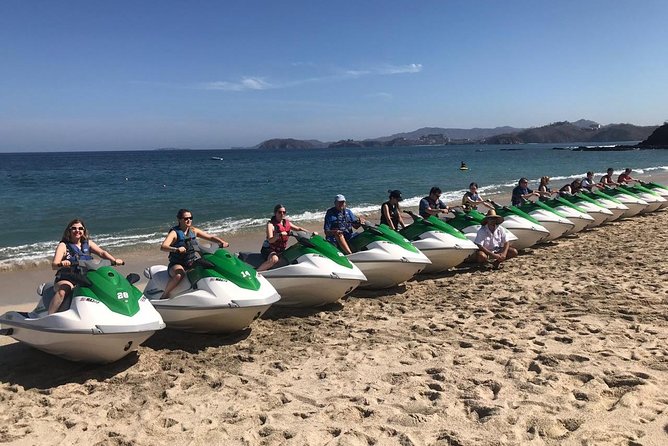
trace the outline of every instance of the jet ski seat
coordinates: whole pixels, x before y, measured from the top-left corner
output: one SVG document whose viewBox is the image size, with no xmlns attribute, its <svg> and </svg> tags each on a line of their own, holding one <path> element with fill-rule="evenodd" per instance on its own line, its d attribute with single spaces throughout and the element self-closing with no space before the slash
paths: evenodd
<svg viewBox="0 0 668 446">
<path fill-rule="evenodd" d="M 249 264 L 256 270 L 265 260 L 262 255 L 263 254 L 258 253 L 244 252 L 238 252 L 237 255 L 241 261 Z M 283 256 L 279 256 L 279 261 L 270 269 L 286 266 L 288 263 Z"/>
<path fill-rule="evenodd" d="M 240 252 L 237 254 L 239 259 L 246 263 L 250 264 L 252 267 L 256 269 L 265 261 L 263 257 L 260 253 L 246 252 Z"/>
<path fill-rule="evenodd" d="M 47 282 L 40 285 L 37 290 L 38 294 L 42 296 L 40 302 L 33 312 L 36 315 L 40 315 L 42 312 L 46 313 L 52 301 L 55 294 L 54 286 L 53 282 Z M 72 294 L 70 291 L 66 296 L 57 311 L 58 312 L 66 311 L 70 308 L 72 301 Z"/>
</svg>

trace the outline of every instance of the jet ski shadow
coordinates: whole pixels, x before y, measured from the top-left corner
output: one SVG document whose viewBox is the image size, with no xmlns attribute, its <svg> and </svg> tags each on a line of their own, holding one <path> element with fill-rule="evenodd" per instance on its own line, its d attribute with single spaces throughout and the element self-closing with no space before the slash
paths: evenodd
<svg viewBox="0 0 668 446">
<path fill-rule="evenodd" d="M 251 334 L 252 329 L 248 328 L 231 334 L 193 333 L 169 329 L 169 328 L 157 332 L 141 345 L 156 351 L 163 350 L 182 350 L 193 354 L 198 353 L 210 347 L 217 347 L 235 344 L 244 340 Z"/>
<path fill-rule="evenodd" d="M 343 306 L 341 302 L 335 302 L 317 307 L 289 307 L 271 306 L 261 317 L 262 320 L 274 320 L 284 319 L 292 317 L 303 318 L 307 318 L 321 312 L 337 312 L 342 310 Z"/>
<path fill-rule="evenodd" d="M 133 352 L 119 360 L 109 364 L 95 364 L 69 361 L 40 351 L 24 344 L 18 342 L 0 347 L 0 382 L 22 386 L 25 390 L 34 389 L 44 390 L 54 388 L 64 384 L 75 383 L 82 384 L 89 380 L 101 382 L 127 370 L 138 362 L 138 352 Z"/>
<path fill-rule="evenodd" d="M 367 289 L 356 289 L 348 296 L 358 298 L 377 298 L 401 294 L 404 294 L 407 290 L 406 284 L 402 284 L 387 288 L 375 290 Z"/>
</svg>

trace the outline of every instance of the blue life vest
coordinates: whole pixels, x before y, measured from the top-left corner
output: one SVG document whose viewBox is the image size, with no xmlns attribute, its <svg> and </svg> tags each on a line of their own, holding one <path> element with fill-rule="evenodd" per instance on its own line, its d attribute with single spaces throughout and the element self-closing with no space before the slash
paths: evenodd
<svg viewBox="0 0 668 446">
<path fill-rule="evenodd" d="M 88 241 L 84 240 L 81 245 L 81 249 L 76 243 L 66 243 L 67 251 L 65 255 L 65 259 L 73 263 L 77 263 L 81 260 L 92 260 L 93 258 L 90 252 L 90 247 Z"/>
<path fill-rule="evenodd" d="M 193 248 L 197 245 L 195 231 L 189 230 L 188 236 L 181 230 L 179 226 L 175 226 L 170 229 L 175 232 L 177 237 L 176 241 L 170 246 L 177 248 L 182 247 L 186 248 L 186 252 L 182 254 L 177 252 L 170 252 L 169 259 L 171 263 L 185 264 L 190 265 L 196 260 L 195 249 Z"/>
</svg>

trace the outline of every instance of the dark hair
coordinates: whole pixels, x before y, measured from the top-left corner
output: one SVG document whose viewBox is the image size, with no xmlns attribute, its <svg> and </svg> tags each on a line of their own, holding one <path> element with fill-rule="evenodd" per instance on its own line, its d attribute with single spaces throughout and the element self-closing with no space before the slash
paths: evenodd
<svg viewBox="0 0 668 446">
<path fill-rule="evenodd" d="M 76 223 L 80 223 L 84 227 L 84 231 L 82 237 L 83 240 L 87 240 L 89 235 L 87 229 L 86 225 L 83 220 L 79 218 L 75 218 L 68 223 L 62 235 L 61 242 L 70 243 L 70 238 L 71 234 L 70 227 Z"/>
<path fill-rule="evenodd" d="M 478 185 L 476 182 L 471 182 L 469 186 L 469 188 L 474 187 L 476 187 L 477 189 Z"/>
<path fill-rule="evenodd" d="M 588 176 L 593 175 L 593 172 L 592 171 L 588 171 L 586 175 Z"/>
<path fill-rule="evenodd" d="M 395 198 L 400 199 L 401 197 L 401 191 L 399 190 L 388 190 L 389 198 Z"/>
<path fill-rule="evenodd" d="M 430 195 L 435 194 L 442 193 L 441 189 L 438 187 L 435 186 L 431 188 L 429 193 Z"/>
<path fill-rule="evenodd" d="M 528 181 L 529 180 L 525 177 L 521 177 L 519 180 L 518 184 L 526 181 L 527 183 Z"/>
<path fill-rule="evenodd" d="M 612 172 L 610 171 L 614 172 L 614 169 L 612 167 L 608 167 L 610 168 L 607 168 L 606 172 Z"/>
<path fill-rule="evenodd" d="M 276 204 L 274 207 L 273 211 L 275 215 L 275 213 L 280 209 L 285 207 L 281 204 Z"/>
<path fill-rule="evenodd" d="M 176 215 L 177 219 L 181 219 L 185 213 L 193 213 L 189 210 L 184 208 L 180 209 L 179 209 Z"/>
</svg>

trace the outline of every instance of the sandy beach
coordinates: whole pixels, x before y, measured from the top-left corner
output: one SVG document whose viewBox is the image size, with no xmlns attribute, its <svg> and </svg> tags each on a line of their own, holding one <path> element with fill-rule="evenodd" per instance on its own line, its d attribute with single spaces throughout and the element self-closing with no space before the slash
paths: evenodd
<svg viewBox="0 0 668 446">
<path fill-rule="evenodd" d="M 497 272 L 466 267 L 443 275 L 419 277 L 398 288 L 380 292 L 357 292 L 340 303 L 316 310 L 296 312 L 272 309 L 244 333 L 228 337 L 188 334 L 167 330 L 157 333 L 134 354 L 112 365 L 98 366 L 70 363 L 12 342 L 0 346 L 0 442 L 19 445 L 44 444 L 149 445 L 156 444 L 305 445 L 517 445 L 521 444 L 668 445 L 668 267 L 664 261 L 668 245 L 668 211 L 614 223 L 526 252 Z"/>
</svg>

